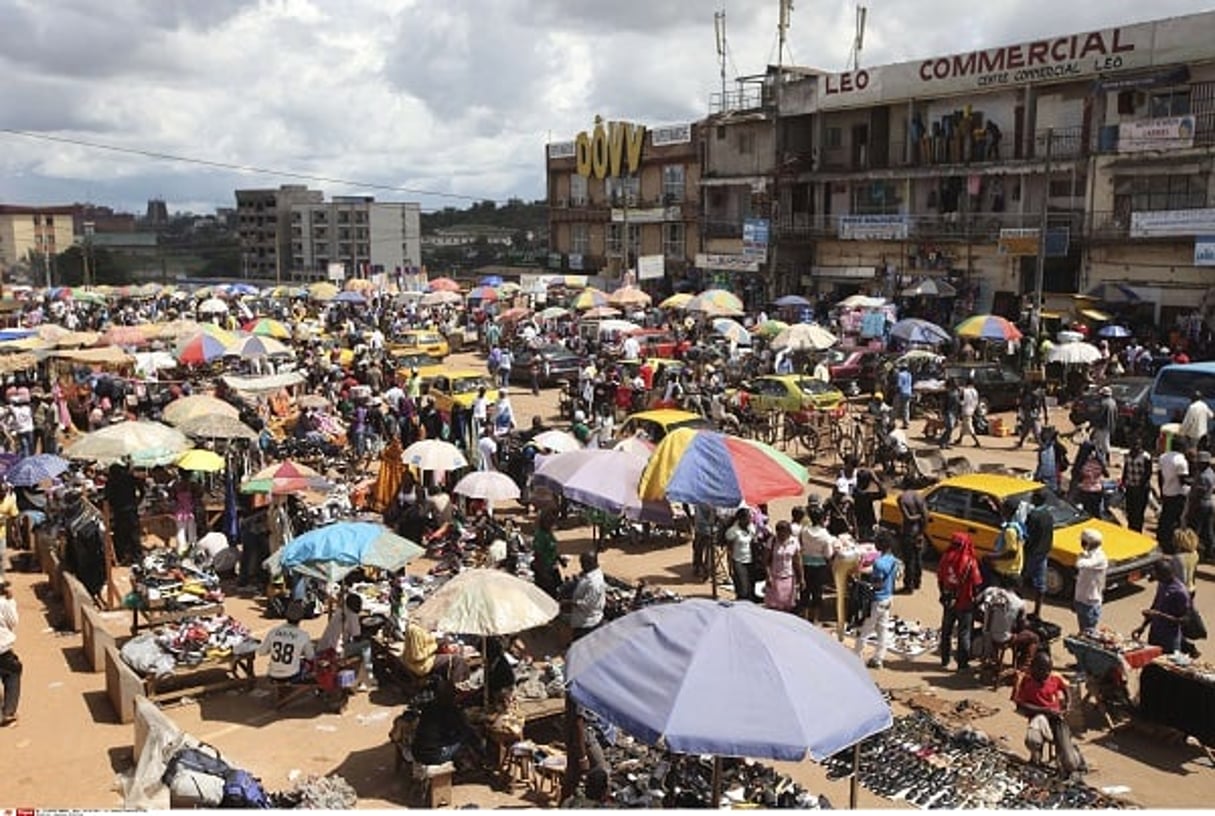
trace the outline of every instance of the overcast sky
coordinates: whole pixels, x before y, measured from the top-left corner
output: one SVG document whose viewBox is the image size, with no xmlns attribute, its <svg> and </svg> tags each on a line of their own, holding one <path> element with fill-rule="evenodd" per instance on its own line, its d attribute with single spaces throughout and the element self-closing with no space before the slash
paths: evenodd
<svg viewBox="0 0 1215 816">
<path fill-rule="evenodd" d="M 447 194 L 436 195 L 316 182 L 328 195 L 370 193 L 384 200 L 422 201 L 424 208 L 467 205 L 468 199 L 544 196 L 544 143 L 571 139 L 598 114 L 652 125 L 690 121 L 706 114 L 710 94 L 720 87 L 713 26 L 714 11 L 726 9 L 731 76 L 759 73 L 776 58 L 777 0 L 271 0 L 260 3 L 218 0 L 0 0 L 0 127 L 243 166 Z M 863 64 L 875 65 L 1205 10 L 1210 0 L 995 0 L 870 0 Z M 164 197 L 172 208 L 204 212 L 233 204 L 236 187 L 278 186 L 293 179 L 141 157 L 0 133 L 0 203 L 92 202 L 141 211 L 148 197 Z M 795 0 L 788 43 L 794 62 L 831 71 L 846 67 L 853 32 L 855 4 L 838 0 Z"/>
</svg>

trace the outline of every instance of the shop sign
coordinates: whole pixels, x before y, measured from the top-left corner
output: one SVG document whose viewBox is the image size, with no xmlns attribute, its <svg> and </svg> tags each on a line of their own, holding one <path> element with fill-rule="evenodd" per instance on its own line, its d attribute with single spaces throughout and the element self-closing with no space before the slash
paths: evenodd
<svg viewBox="0 0 1215 816">
<path fill-rule="evenodd" d="M 627 222 L 633 224 L 661 223 L 671 221 L 682 221 L 682 213 L 678 205 L 673 207 L 639 208 L 613 208 L 611 212 L 611 219 L 613 223 L 622 223 Z"/>
<path fill-rule="evenodd" d="M 605 122 L 597 116 L 592 131 L 579 133 L 575 140 L 576 171 L 581 176 L 601 179 L 635 174 L 640 167 L 641 156 L 645 133 L 645 126 L 624 122 Z"/>
<path fill-rule="evenodd" d="M 732 254 L 697 253 L 695 257 L 696 261 L 696 267 L 701 269 L 746 272 L 759 272 L 759 261 L 742 255 Z"/>
<path fill-rule="evenodd" d="M 766 261 L 770 230 L 769 220 L 765 219 L 745 219 L 743 225 L 742 241 L 743 245 L 743 255 L 759 262 Z"/>
<path fill-rule="evenodd" d="M 345 264 L 341 262 L 330 262 L 327 268 L 327 277 L 330 282 L 339 283 L 344 281 L 346 277 Z"/>
<path fill-rule="evenodd" d="M 665 260 L 663 255 L 649 255 L 645 256 L 639 256 L 637 262 L 637 276 L 638 280 L 645 280 L 660 279 L 665 276 Z"/>
<path fill-rule="evenodd" d="M 551 269 L 562 269 L 562 254 L 560 253 L 552 252 L 548 254 L 547 267 Z"/>
<path fill-rule="evenodd" d="M 657 147 L 690 143 L 692 139 L 692 128 L 691 123 L 656 127 L 650 130 L 650 142 L 653 147 Z"/>
<path fill-rule="evenodd" d="M 1132 238 L 1154 237 L 1187 236 L 1215 233 L 1215 208 L 1181 210 L 1132 212 L 1129 234 Z"/>
<path fill-rule="evenodd" d="M 1215 235 L 1207 235 L 1195 237 L 1194 260 L 1194 266 L 1206 266 L 1210 267 L 1215 266 Z"/>
<path fill-rule="evenodd" d="M 1159 118 L 1119 124 L 1117 152 L 1130 152 L 1156 150 L 1175 150 L 1193 147 L 1195 128 L 1195 117 L 1191 115 L 1177 117 Z"/>
<path fill-rule="evenodd" d="M 552 143 L 548 144 L 548 157 L 551 159 L 557 159 L 574 158 L 576 154 L 575 147 L 575 142 L 571 141 Z"/>
<path fill-rule="evenodd" d="M 876 277 L 876 267 L 858 266 L 854 267 L 844 266 L 835 267 L 831 266 L 813 266 L 808 281 L 803 276 L 803 285 L 811 285 L 814 279 L 871 279 Z"/>
<path fill-rule="evenodd" d="M 1056 81 L 1106 78 L 1111 74 L 1161 65 L 1180 64 L 1200 58 L 1204 47 L 1209 49 L 1210 32 L 1215 24 L 1215 13 L 1206 12 L 1195 15 L 1053 37 L 1005 46 L 828 75 L 823 78 L 818 106 L 822 110 L 873 105 L 899 100 L 933 98 L 982 90 L 995 90 Z"/>
<path fill-rule="evenodd" d="M 582 253 L 571 253 L 567 255 L 568 263 L 568 267 L 570 270 L 581 271 L 584 267 L 584 259 Z"/>
<path fill-rule="evenodd" d="M 838 224 L 838 237 L 842 240 L 907 240 L 909 228 L 907 215 L 848 215 L 840 216 Z"/>
<path fill-rule="evenodd" d="M 1000 230 L 998 241 L 998 250 L 1000 255 L 1023 256 L 1036 256 L 1039 250 L 1040 240 L 1040 230 L 1035 228 L 1017 229 L 1005 228 Z"/>
</svg>

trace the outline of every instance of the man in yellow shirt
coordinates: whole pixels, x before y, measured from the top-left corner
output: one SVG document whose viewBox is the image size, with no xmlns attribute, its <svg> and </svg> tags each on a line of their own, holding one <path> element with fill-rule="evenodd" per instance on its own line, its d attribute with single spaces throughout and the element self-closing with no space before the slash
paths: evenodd
<svg viewBox="0 0 1215 816">
<path fill-rule="evenodd" d="M 8 538 L 8 525 L 10 520 L 16 518 L 19 514 L 18 507 L 15 494 L 7 483 L 0 482 L 0 579 L 4 578 L 6 567 L 5 562 Z"/>
<path fill-rule="evenodd" d="M 1015 519 L 1019 509 L 1019 503 L 1013 499 L 1008 499 L 1001 505 L 1002 524 L 992 553 L 983 557 L 983 568 L 985 584 L 1009 587 L 1018 587 L 1024 566 L 1024 532 L 1020 522 Z"/>
<path fill-rule="evenodd" d="M 411 675 L 419 679 L 425 679 L 434 674 L 446 675 L 454 684 L 467 680 L 469 672 L 467 664 L 461 655 L 449 653 L 439 653 L 437 639 L 433 634 L 412 619 L 408 621 L 404 635 L 404 650 L 402 656 L 402 662 Z"/>
</svg>

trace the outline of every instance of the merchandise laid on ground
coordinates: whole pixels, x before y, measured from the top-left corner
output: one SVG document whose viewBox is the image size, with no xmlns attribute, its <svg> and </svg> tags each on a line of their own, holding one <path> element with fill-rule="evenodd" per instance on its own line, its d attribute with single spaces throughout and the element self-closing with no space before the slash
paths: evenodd
<svg viewBox="0 0 1215 816">
<path fill-rule="evenodd" d="M 926 809 L 1104 809 L 1125 807 L 1124 803 L 1082 783 L 1061 779 L 1056 769 L 1030 765 L 994 745 L 982 732 L 972 728 L 950 729 L 924 711 L 894 718 L 894 727 L 860 744 L 860 784 L 882 797 Z M 852 772 L 853 758 L 851 750 L 836 755 L 827 761 L 829 778 L 842 778 Z"/>
<path fill-rule="evenodd" d="M 940 630 L 923 626 L 920 621 L 909 621 L 894 615 L 886 625 L 889 650 L 893 653 L 907 657 L 914 657 L 937 649 L 939 645 Z M 870 633 L 864 641 L 869 644 L 877 644 L 878 637 L 876 633 Z M 856 629 L 849 627 L 844 630 L 848 637 L 853 638 L 858 634 Z"/>
</svg>

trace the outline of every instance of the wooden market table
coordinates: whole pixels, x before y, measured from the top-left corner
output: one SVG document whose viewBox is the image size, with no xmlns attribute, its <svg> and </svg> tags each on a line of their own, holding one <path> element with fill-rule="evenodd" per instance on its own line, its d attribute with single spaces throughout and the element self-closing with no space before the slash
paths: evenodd
<svg viewBox="0 0 1215 816">
<path fill-rule="evenodd" d="M 255 650 L 246 654 L 229 656 L 221 658 L 211 658 L 192 666 L 178 666 L 174 674 L 162 677 L 148 676 L 142 678 L 146 698 L 158 703 L 194 695 L 240 687 L 252 689 L 256 680 L 254 669 Z M 183 678 L 190 682 L 186 685 L 166 688 L 166 684 L 178 678 Z M 222 670 L 224 674 L 223 679 L 201 680 L 203 675 L 214 674 Z"/>
<path fill-rule="evenodd" d="M 1085 673 L 1084 700 L 1092 700 L 1105 719 L 1107 726 L 1113 726 L 1111 710 L 1123 710 L 1129 714 L 1133 706 L 1127 684 L 1130 673 L 1146 666 L 1162 654 L 1162 648 L 1155 646 L 1137 645 L 1133 648 L 1119 649 L 1101 644 L 1086 638 L 1071 636 L 1064 639 L 1064 647 L 1075 657 L 1080 669 Z"/>
</svg>

